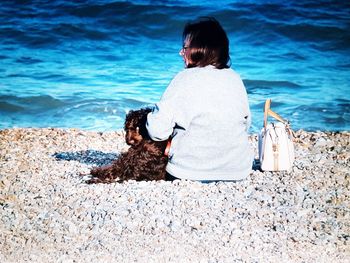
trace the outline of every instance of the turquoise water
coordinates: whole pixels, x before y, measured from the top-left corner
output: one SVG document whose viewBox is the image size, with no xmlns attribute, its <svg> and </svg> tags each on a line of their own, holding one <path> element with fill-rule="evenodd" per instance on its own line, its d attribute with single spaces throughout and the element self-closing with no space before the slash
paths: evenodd
<svg viewBox="0 0 350 263">
<path fill-rule="evenodd" d="M 0 128 L 23 127 L 74 127 L 89 130 L 108 131 L 122 128 L 126 111 L 157 102 L 173 76 L 184 67 L 178 52 L 182 44 L 181 34 L 184 24 L 192 18 L 203 15 L 216 17 L 229 34 L 232 66 L 241 76 L 246 86 L 253 116 L 252 132 L 258 131 L 262 124 L 262 107 L 266 98 L 271 98 L 273 110 L 291 121 L 293 128 L 309 130 L 350 130 L 350 98 L 348 94 L 350 81 L 350 29 L 350 4 L 346 1 L 271 1 L 267 4 L 263 1 L 222 1 L 218 2 L 206 1 L 80 1 L 76 3 L 60 1 L 0 1 Z"/>
</svg>

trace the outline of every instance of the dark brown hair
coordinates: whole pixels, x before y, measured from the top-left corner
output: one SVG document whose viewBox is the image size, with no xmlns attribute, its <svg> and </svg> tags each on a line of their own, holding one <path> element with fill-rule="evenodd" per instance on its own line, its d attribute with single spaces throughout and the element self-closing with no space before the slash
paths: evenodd
<svg viewBox="0 0 350 263">
<path fill-rule="evenodd" d="M 230 59 L 229 54 L 229 41 L 225 31 L 221 26 L 219 22 L 215 18 L 207 17 L 201 17 L 196 21 L 187 23 L 184 29 L 182 37 L 183 37 L 183 42 L 188 39 L 189 43 L 188 55 L 190 62 L 187 66 L 188 68 L 197 67 L 204 67 L 208 65 L 212 65 L 219 69 L 228 68 Z"/>
</svg>

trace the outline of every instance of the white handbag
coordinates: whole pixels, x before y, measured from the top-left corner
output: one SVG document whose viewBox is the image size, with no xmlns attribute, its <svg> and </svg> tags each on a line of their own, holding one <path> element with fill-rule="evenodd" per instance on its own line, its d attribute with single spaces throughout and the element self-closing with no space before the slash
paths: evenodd
<svg viewBox="0 0 350 263">
<path fill-rule="evenodd" d="M 280 116 L 274 112 L 270 109 L 271 103 L 271 99 L 267 99 L 265 103 L 264 112 L 264 126 L 259 134 L 258 143 L 259 157 L 261 170 L 266 171 L 275 171 L 290 170 L 292 167 L 295 158 L 293 140 L 293 132 L 290 127 L 289 122 L 285 120 Z M 267 123 L 268 116 L 275 118 L 278 122 Z"/>
</svg>

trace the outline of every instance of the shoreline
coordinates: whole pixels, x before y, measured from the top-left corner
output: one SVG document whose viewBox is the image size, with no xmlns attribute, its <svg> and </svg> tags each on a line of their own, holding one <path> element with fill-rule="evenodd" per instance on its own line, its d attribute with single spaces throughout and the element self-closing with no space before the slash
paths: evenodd
<svg viewBox="0 0 350 263">
<path fill-rule="evenodd" d="M 350 132 L 308 132 L 301 130 L 296 131 L 295 146 L 296 159 L 291 172 L 266 172 L 254 171 L 242 182 L 221 182 L 206 184 L 184 180 L 148 182 L 129 181 L 122 184 L 85 185 L 79 173 L 88 173 L 92 165 L 101 165 L 104 161 L 113 159 L 119 153 L 128 149 L 122 131 L 110 132 L 96 132 L 73 129 L 41 128 L 16 128 L 0 130 L 0 262 L 89 262 L 93 261 L 152 262 L 212 262 L 252 261 L 265 262 L 346 262 L 350 257 Z M 257 134 L 249 136 L 257 157 Z"/>
</svg>

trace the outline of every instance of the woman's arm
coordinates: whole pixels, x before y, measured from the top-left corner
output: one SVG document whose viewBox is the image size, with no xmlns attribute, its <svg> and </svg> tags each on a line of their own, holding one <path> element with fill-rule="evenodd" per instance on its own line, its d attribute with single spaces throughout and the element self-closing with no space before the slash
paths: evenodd
<svg viewBox="0 0 350 263">
<path fill-rule="evenodd" d="M 152 140 L 158 141 L 162 141 L 168 139 L 171 134 L 172 134 L 175 124 L 173 120 L 173 113 L 172 111 L 164 102 L 160 101 L 160 102 L 156 104 L 154 111 L 148 114 L 147 119 L 146 127 L 150 136 Z"/>
<path fill-rule="evenodd" d="M 146 127 L 150 136 L 154 140 L 159 141 L 168 139 L 173 132 L 174 127 L 178 127 L 179 126 L 185 129 L 188 127 L 191 116 L 190 109 L 188 106 L 190 103 L 188 93 L 186 96 L 186 92 L 189 84 L 188 77 L 186 77 L 186 73 L 183 71 L 178 74 L 171 82 L 162 96 L 161 100 L 155 105 L 154 111 L 148 114 L 147 120 Z"/>
</svg>

